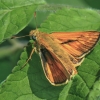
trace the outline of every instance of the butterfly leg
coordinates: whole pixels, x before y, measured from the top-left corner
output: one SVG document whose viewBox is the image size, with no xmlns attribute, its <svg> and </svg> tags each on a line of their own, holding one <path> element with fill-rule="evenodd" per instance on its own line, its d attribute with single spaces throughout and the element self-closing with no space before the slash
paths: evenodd
<svg viewBox="0 0 100 100">
<path fill-rule="evenodd" d="M 21 69 L 24 68 L 27 63 L 28 63 L 36 49 L 35 47 L 34 47 L 31 52 L 29 57 L 25 63 L 21 68 Z"/>
</svg>

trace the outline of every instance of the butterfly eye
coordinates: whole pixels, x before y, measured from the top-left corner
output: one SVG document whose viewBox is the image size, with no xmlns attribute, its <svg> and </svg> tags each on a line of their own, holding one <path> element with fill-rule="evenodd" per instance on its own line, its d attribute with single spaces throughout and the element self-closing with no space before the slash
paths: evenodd
<svg viewBox="0 0 100 100">
<path fill-rule="evenodd" d="M 30 39 L 34 40 L 35 42 L 36 40 L 36 36 L 31 36 Z"/>
</svg>

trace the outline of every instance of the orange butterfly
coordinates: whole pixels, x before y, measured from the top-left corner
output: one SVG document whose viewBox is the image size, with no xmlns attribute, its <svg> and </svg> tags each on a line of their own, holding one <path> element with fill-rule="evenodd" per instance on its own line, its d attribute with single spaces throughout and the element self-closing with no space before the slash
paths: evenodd
<svg viewBox="0 0 100 100">
<path fill-rule="evenodd" d="M 26 63 L 28 62 L 35 50 L 38 51 L 40 56 L 44 72 L 46 77 L 52 85 L 56 85 L 55 86 L 67 83 L 71 78 L 72 77 L 77 74 L 77 71 L 75 67 L 79 66 L 82 62 L 84 58 L 85 55 L 90 52 L 90 51 L 94 46 L 98 40 L 99 38 L 100 33 L 95 31 L 76 32 L 55 32 L 51 34 L 42 33 L 36 29 L 37 30 L 32 30 L 29 35 L 36 39 L 35 44 L 36 44 L 34 49 L 32 51 L 29 58 Z"/>
</svg>

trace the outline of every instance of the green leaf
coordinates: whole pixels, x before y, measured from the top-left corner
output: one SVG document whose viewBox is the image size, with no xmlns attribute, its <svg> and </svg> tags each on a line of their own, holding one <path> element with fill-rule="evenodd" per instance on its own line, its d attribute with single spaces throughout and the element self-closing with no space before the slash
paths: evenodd
<svg viewBox="0 0 100 100">
<path fill-rule="evenodd" d="M 49 19 L 45 21 L 46 22 L 42 24 L 41 27 L 42 27 L 41 32 L 42 30 L 49 33 L 50 33 L 58 31 L 58 32 L 61 31 L 61 32 L 63 31 L 67 32 L 65 31 L 86 31 L 90 30 L 88 31 L 92 30 L 90 31 L 95 30 L 100 31 L 100 14 L 93 10 L 89 9 L 76 9 L 78 10 L 70 8 L 68 9 L 66 9 L 60 10 L 53 15 L 51 15 L 47 18 Z"/>
<path fill-rule="evenodd" d="M 1 43 L 3 39 L 7 39 L 7 38 L 11 37 L 11 36 L 16 34 L 24 28 L 29 22 L 33 16 L 34 11 L 35 11 L 38 6 L 38 5 L 46 3 L 43 1 L 45 0 L 27 0 L 29 1 L 23 0 L 1 0 L 0 3 L 0 41 Z"/>
<path fill-rule="evenodd" d="M 44 74 L 43 71 L 41 64 L 40 58 L 39 58 L 38 54 L 34 53 L 31 58 L 31 59 L 26 65 L 23 69 L 20 70 L 20 69 L 25 63 L 29 56 L 31 52 L 33 47 L 30 44 L 26 47 L 21 55 L 21 57 L 17 64 L 17 65 L 13 70 L 12 74 L 10 74 L 7 78 L 5 82 L 3 82 L 0 88 L 0 99 L 5 100 L 28 100 L 26 99 L 33 100 L 91 100 L 89 99 L 93 96 L 91 95 L 94 94 L 93 97 L 100 96 L 99 94 L 95 94 L 94 88 L 95 86 L 94 82 L 98 81 L 98 77 L 100 69 L 100 47 L 100 43 L 96 43 L 98 44 L 94 47 L 94 50 L 90 53 L 86 57 L 83 63 L 77 68 L 78 72 L 78 75 L 74 76 L 71 81 L 68 82 L 68 84 L 60 86 L 53 86 L 49 83 Z M 95 11 L 88 9 L 62 9 L 54 14 L 50 15 L 46 21 L 42 24 L 40 30 L 44 32 L 51 33 L 55 31 L 57 32 L 62 31 L 87 31 L 92 30 L 99 31 L 100 23 L 100 15 Z M 99 89 L 99 87 L 96 87 L 96 89 Z"/>
<path fill-rule="evenodd" d="M 93 87 L 93 90 L 90 92 L 88 100 L 100 100 L 100 80 L 96 81 Z"/>
</svg>

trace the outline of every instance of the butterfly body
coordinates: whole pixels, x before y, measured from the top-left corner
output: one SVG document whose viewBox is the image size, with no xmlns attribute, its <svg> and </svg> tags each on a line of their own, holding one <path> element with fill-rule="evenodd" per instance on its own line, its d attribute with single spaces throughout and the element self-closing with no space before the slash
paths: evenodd
<svg viewBox="0 0 100 100">
<path fill-rule="evenodd" d="M 71 32 L 61 32 L 57 33 L 57 32 L 50 34 L 42 33 L 37 30 L 33 30 L 30 32 L 30 36 L 32 36 L 36 37 L 36 49 L 39 53 L 41 58 L 42 66 L 46 77 L 52 85 L 58 85 L 67 83 L 71 78 L 72 77 L 77 74 L 77 71 L 75 67 L 76 67 L 81 64 L 85 55 L 89 52 L 96 43 L 99 37 L 99 33 L 98 32 L 94 32 L 94 35 L 93 32 L 75 32 L 77 33 Z"/>
</svg>

